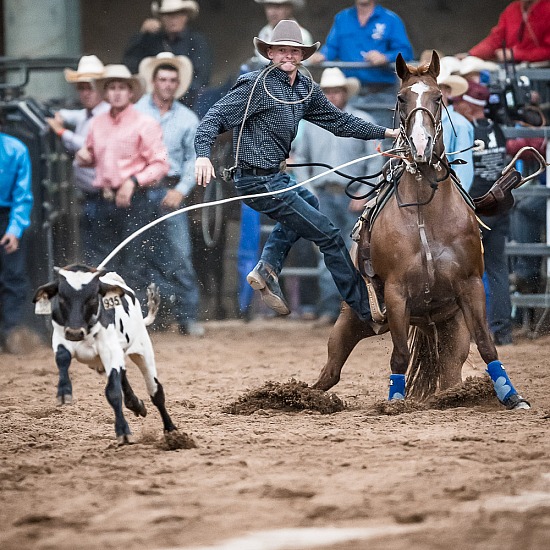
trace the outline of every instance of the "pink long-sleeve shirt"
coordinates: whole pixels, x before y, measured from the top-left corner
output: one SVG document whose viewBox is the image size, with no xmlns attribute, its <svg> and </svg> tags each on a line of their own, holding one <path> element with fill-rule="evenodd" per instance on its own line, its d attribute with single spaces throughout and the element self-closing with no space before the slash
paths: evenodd
<svg viewBox="0 0 550 550">
<path fill-rule="evenodd" d="M 168 155 L 162 140 L 162 130 L 160 124 L 151 117 L 138 111 L 132 104 L 114 117 L 109 112 L 97 116 L 92 120 L 86 141 L 86 145 L 92 156 L 92 163 L 96 171 L 93 187 L 118 189 L 126 179 L 132 176 L 136 177 L 140 186 L 149 186 L 163 178 L 169 171 Z"/>
</svg>

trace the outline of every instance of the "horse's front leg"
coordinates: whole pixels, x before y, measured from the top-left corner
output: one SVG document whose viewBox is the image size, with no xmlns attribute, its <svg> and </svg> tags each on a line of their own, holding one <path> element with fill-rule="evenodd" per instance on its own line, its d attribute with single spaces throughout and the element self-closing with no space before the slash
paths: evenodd
<svg viewBox="0 0 550 550">
<path fill-rule="evenodd" d="M 477 277 L 469 279 L 467 287 L 459 300 L 459 304 L 464 314 L 470 332 L 474 338 L 479 352 L 487 367 L 486 371 L 491 378 L 498 399 L 509 409 L 530 409 L 529 403 L 519 395 L 509 378 L 500 360 L 487 323 L 485 304 L 485 292 L 481 278 Z"/>
<path fill-rule="evenodd" d="M 408 345 L 408 336 L 410 317 L 410 311 L 408 306 L 406 297 L 402 295 L 402 290 L 400 286 L 390 284 L 386 283 L 385 292 L 385 298 L 388 321 L 393 344 L 393 349 L 390 361 L 391 372 L 388 400 L 399 399 L 404 399 L 406 382 L 405 376 L 408 366 L 410 357 L 410 353 Z"/>
<path fill-rule="evenodd" d="M 340 379 L 340 374 L 345 362 L 354 348 L 360 340 L 375 335 L 375 333 L 368 323 L 361 321 L 349 305 L 344 302 L 339 316 L 334 326 L 331 331 L 328 342 L 328 357 L 327 362 L 321 371 L 317 380 L 312 387 L 326 391 L 338 383 Z"/>
</svg>

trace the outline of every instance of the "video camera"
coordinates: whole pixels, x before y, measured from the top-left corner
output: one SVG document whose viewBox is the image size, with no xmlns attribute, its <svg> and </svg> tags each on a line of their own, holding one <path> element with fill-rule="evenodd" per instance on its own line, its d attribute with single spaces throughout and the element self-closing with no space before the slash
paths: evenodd
<svg viewBox="0 0 550 550">
<path fill-rule="evenodd" d="M 512 59 L 512 63 L 504 62 L 504 79 L 489 85 L 489 96 L 485 109 L 485 115 L 496 122 L 504 125 L 511 126 L 518 122 L 522 122 L 532 126 L 541 126 L 545 123 L 541 110 L 535 105 L 530 79 L 526 76 L 518 76 Z"/>
</svg>

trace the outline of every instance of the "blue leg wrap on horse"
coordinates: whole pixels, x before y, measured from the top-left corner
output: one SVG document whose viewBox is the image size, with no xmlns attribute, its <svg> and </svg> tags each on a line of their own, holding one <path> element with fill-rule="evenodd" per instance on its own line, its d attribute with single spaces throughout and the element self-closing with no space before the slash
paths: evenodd
<svg viewBox="0 0 550 550">
<path fill-rule="evenodd" d="M 512 384 L 501 362 L 497 360 L 488 363 L 486 371 L 492 380 L 498 399 L 503 402 L 512 395 L 517 394 L 516 390 Z"/>
<path fill-rule="evenodd" d="M 397 399 L 401 400 L 405 398 L 405 375 L 399 374 L 391 374 L 390 377 L 389 395 L 388 400 Z"/>
</svg>

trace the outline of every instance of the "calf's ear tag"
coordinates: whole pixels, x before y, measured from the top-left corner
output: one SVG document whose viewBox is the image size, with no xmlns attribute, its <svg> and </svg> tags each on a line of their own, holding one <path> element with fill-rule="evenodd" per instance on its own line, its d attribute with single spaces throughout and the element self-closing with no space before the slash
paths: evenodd
<svg viewBox="0 0 550 550">
<path fill-rule="evenodd" d="M 51 301 L 45 296 L 41 298 L 35 303 L 35 314 L 40 315 L 50 315 L 52 312 Z"/>
<path fill-rule="evenodd" d="M 118 306 L 122 305 L 120 297 L 116 292 L 112 291 L 106 293 L 102 300 L 103 302 L 104 309 L 109 310 L 107 309 L 112 309 Z"/>
</svg>

